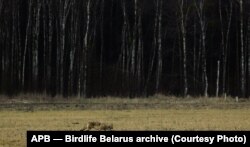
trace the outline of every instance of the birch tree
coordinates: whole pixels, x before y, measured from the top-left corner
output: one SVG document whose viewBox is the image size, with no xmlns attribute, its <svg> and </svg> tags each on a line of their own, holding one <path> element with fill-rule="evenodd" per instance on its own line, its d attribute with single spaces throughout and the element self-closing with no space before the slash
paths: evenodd
<svg viewBox="0 0 250 147">
<path fill-rule="evenodd" d="M 47 87 L 46 89 L 47 83 L 47 66 L 49 63 L 47 62 L 48 52 L 47 53 L 48 47 L 48 29 L 47 31 L 48 27 L 47 22 L 46 16 L 47 17 L 46 13 L 47 11 L 47 2 L 49 1 L 43 0 L 42 1 L 42 18 L 43 18 L 42 20 L 43 24 L 42 22 L 43 28 L 43 54 L 42 52 L 43 56 L 43 65 L 42 70 L 43 68 L 42 77 L 43 75 L 42 79 L 42 83 L 39 85 L 42 85 L 42 92 L 43 90 L 46 96 L 47 94 Z"/>
<path fill-rule="evenodd" d="M 60 32 L 60 47 L 58 51 L 59 52 L 60 52 L 60 84 L 60 94 L 64 93 L 63 92 L 64 80 L 64 63 L 65 49 L 65 35 L 66 23 L 69 13 L 69 12 L 71 8 L 71 0 L 60 0 L 59 3 L 59 16 Z"/>
<path fill-rule="evenodd" d="M 79 11 L 78 9 L 74 9 L 73 11 L 72 9 L 71 20 L 71 26 L 70 30 L 71 38 L 70 36 L 71 40 L 71 47 L 70 54 L 69 77 L 69 92 L 71 95 L 73 91 L 74 77 L 73 72 L 75 63 L 76 51 L 78 44 L 77 39 L 78 41 L 79 29 L 79 20 L 78 11 Z M 72 4 L 72 6 L 78 8 L 77 5 L 76 1 L 73 1 Z"/>
<path fill-rule="evenodd" d="M 129 47 L 129 43 L 130 31 L 128 19 L 126 7 L 126 0 L 123 0 L 122 3 L 123 22 L 122 31 L 122 36 L 121 53 L 122 71 L 123 75 L 121 83 L 122 89 L 122 91 L 127 91 L 128 89 L 128 84 L 130 69 L 129 71 L 131 53 Z"/>
<path fill-rule="evenodd" d="M 79 97 L 83 96 L 85 98 L 87 95 L 87 74 L 88 66 L 87 62 L 88 52 L 89 43 L 88 45 L 89 36 L 90 20 L 90 12 L 91 0 L 88 0 L 86 6 L 86 20 L 84 36 L 83 41 L 83 49 L 82 56 L 83 58 L 81 62 L 80 68 L 80 73 L 78 85 L 79 89 L 78 94 Z"/>
<path fill-rule="evenodd" d="M 201 31 L 201 51 L 202 67 L 202 80 L 204 84 L 203 93 L 206 98 L 208 95 L 208 85 L 207 70 L 206 47 L 206 21 L 204 8 L 205 4 L 205 1 L 203 0 L 195 0 L 195 5 L 199 20 L 200 27 Z"/>
<path fill-rule="evenodd" d="M 41 4 L 39 0 L 37 2 L 36 9 L 34 9 L 34 14 L 35 12 L 34 18 L 34 22 L 35 24 L 33 28 L 33 45 L 32 56 L 33 58 L 32 67 L 33 73 L 32 71 L 33 77 L 33 81 L 35 89 L 37 89 L 38 83 L 38 46 L 39 48 L 38 43 L 40 42 L 38 42 L 40 31 L 39 26 L 40 28 L 40 16 Z"/>
<path fill-rule="evenodd" d="M 243 15 L 243 0 L 239 0 L 240 12 L 240 48 L 241 56 L 241 60 L 240 65 L 241 63 L 240 69 L 241 81 L 240 79 L 241 87 L 241 96 L 244 97 L 245 97 L 246 90 L 245 92 L 246 81 L 245 66 L 245 59 L 244 44 L 244 35 L 243 28 L 244 30 L 243 22 L 244 24 Z"/>
<path fill-rule="evenodd" d="M 166 3 L 162 0 L 149 1 L 137 0 L 108 1 L 102 0 L 28 0 L 24 2 L 17 0 L 6 1 L 0 0 L 0 94 L 13 94 L 24 92 L 38 94 L 68 96 L 76 95 L 80 97 L 112 95 L 136 97 L 159 93 L 159 92 L 186 96 L 193 93 L 208 96 L 208 91 L 215 90 L 216 97 L 221 95 L 219 94 L 245 97 L 249 96 L 250 78 L 250 29 L 249 2 L 245 0 L 217 0 L 212 1 L 204 0 L 173 0 Z M 210 13 L 215 9 L 215 13 Z"/>
<path fill-rule="evenodd" d="M 51 88 L 52 90 L 52 51 L 53 33 L 54 35 L 53 30 L 54 30 L 53 27 L 54 27 L 53 22 L 53 10 L 52 12 L 53 6 L 53 1 L 49 0 L 47 0 L 48 14 L 48 30 L 47 28 L 48 32 L 48 43 L 47 48 L 46 69 L 47 73 L 46 71 L 46 76 L 48 80 L 47 82 L 48 84 L 47 83 L 47 88 L 51 90 L 50 91 L 52 91 Z"/>
<path fill-rule="evenodd" d="M 22 72 L 22 86 L 24 89 L 25 80 L 25 76 L 26 60 L 26 56 L 28 48 L 28 42 L 29 44 L 28 40 L 30 35 L 31 20 L 32 10 L 32 4 L 33 0 L 29 0 L 28 3 L 28 17 L 26 29 L 25 40 L 24 50 L 23 57 L 23 61 L 22 65 L 23 63 Z"/>
<path fill-rule="evenodd" d="M 185 98 L 187 96 L 188 90 L 187 73 L 187 52 L 186 37 L 186 33 L 187 19 L 189 11 L 188 4 L 186 0 L 178 0 L 179 5 L 180 21 L 180 26 L 182 42 L 183 61 L 183 77 L 184 83 L 183 81 L 184 85 L 184 91 L 183 93 Z"/>
<path fill-rule="evenodd" d="M 217 61 L 217 74 L 216 87 L 216 97 L 218 97 L 219 93 L 219 87 L 220 73 L 220 61 Z"/>
<path fill-rule="evenodd" d="M 155 11 L 154 20 L 153 33 L 152 50 L 152 56 L 150 56 L 149 64 L 148 69 L 147 76 L 145 84 L 144 93 L 144 95 L 148 95 L 147 92 L 149 85 L 150 81 L 152 77 L 151 77 L 154 71 L 153 72 L 154 65 L 156 61 L 155 61 L 157 57 L 156 56 L 161 52 L 157 52 L 157 45 L 158 41 L 159 31 L 157 33 L 158 27 L 159 21 L 158 21 L 160 16 L 159 13 L 160 9 L 159 11 L 159 1 L 157 0 L 155 3 L 154 9 Z M 158 89 L 159 85 L 157 85 L 160 81 L 160 79 L 158 79 L 157 78 L 156 83 L 155 89 L 157 93 Z M 157 74 L 156 77 L 160 78 Z M 159 72 L 161 70 L 157 68 Z M 162 64 L 157 64 L 160 65 Z M 160 63 L 159 61 L 158 63 Z"/>
<path fill-rule="evenodd" d="M 137 90 L 138 88 L 137 93 L 137 95 L 141 95 L 142 91 L 142 85 L 144 81 L 143 70 L 144 72 L 143 58 L 144 52 L 143 43 L 142 34 L 143 36 L 142 31 L 142 9 L 140 6 L 139 10 L 138 23 L 137 25 L 138 29 L 138 41 L 137 45 L 138 49 L 137 58 Z"/>
<path fill-rule="evenodd" d="M 229 1 L 229 5 L 226 5 L 226 18 L 223 16 L 222 11 L 223 11 L 222 7 L 221 0 L 219 0 L 219 14 L 220 18 L 221 32 L 221 42 L 222 54 L 223 66 L 222 83 L 222 91 L 223 95 L 226 95 L 226 81 L 227 63 L 228 56 L 229 40 L 230 30 L 231 26 L 232 12 L 233 10 L 232 5 L 233 5 L 231 0 Z M 223 21 L 226 19 L 226 22 Z"/>
<path fill-rule="evenodd" d="M 162 10 L 163 8 L 162 4 L 163 4 L 162 0 L 157 0 L 157 6 L 159 7 L 158 10 L 159 11 L 158 18 L 158 43 L 157 41 L 158 45 L 157 51 L 158 61 L 157 65 L 156 78 L 156 92 L 159 92 L 160 83 L 162 74 Z"/>
</svg>

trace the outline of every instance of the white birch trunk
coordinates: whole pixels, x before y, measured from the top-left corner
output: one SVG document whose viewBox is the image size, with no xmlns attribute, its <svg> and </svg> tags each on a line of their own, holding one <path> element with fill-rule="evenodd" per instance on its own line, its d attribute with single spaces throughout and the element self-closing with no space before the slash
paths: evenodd
<svg viewBox="0 0 250 147">
<path fill-rule="evenodd" d="M 219 93 L 219 87 L 220 73 L 220 61 L 217 61 L 217 74 L 216 87 L 216 97 L 218 97 Z"/>
<path fill-rule="evenodd" d="M 70 9 L 71 1 L 69 0 L 64 0 L 64 2 L 60 1 L 60 9 L 59 7 L 60 11 L 60 53 L 61 51 L 60 56 L 61 54 L 60 61 L 60 94 L 63 94 L 64 78 L 64 63 L 65 47 L 65 33 L 67 17 Z"/>
<path fill-rule="evenodd" d="M 34 40 L 33 53 L 32 57 L 33 55 L 33 80 L 35 81 L 33 81 L 35 85 L 35 89 L 37 88 L 38 82 L 37 84 L 38 80 L 38 39 L 40 31 L 39 32 L 40 22 L 40 14 L 41 4 L 42 3 L 38 2 L 37 6 L 35 22 L 34 35 Z"/>
<path fill-rule="evenodd" d="M 199 0 L 198 5 L 196 1 L 195 0 L 195 4 L 197 11 L 198 15 L 201 29 L 201 52 L 202 68 L 202 77 L 204 84 L 203 82 L 204 86 L 204 93 L 203 93 L 206 98 L 208 95 L 208 82 L 207 73 L 207 69 L 206 65 L 207 67 L 206 54 L 206 29 L 205 31 L 206 27 L 205 23 L 204 8 L 204 0 Z"/>
<path fill-rule="evenodd" d="M 32 11 L 32 1 L 34 0 L 29 0 L 29 8 L 28 15 L 29 13 L 28 18 L 28 20 L 26 29 L 25 42 L 23 57 L 23 61 L 22 74 L 22 86 L 24 89 L 25 75 L 26 61 L 26 57 L 28 45 L 29 34 L 30 32 L 29 33 L 30 29 L 30 22 Z"/>
<path fill-rule="evenodd" d="M 186 97 L 188 92 L 187 74 L 187 56 L 186 51 L 187 53 L 186 48 L 186 21 L 188 13 L 188 11 L 187 11 L 185 16 L 184 11 L 184 0 L 180 0 L 179 4 L 180 6 L 181 23 L 180 27 L 181 25 L 182 40 L 183 56 L 183 70 L 184 86 L 184 97 Z"/>
<path fill-rule="evenodd" d="M 227 7 L 227 13 L 228 11 L 226 26 L 226 31 L 224 31 L 225 26 L 224 23 L 223 18 L 224 18 L 222 14 L 222 7 L 221 0 L 219 2 L 219 12 L 220 16 L 221 30 L 221 40 L 222 56 L 223 63 L 222 72 L 223 70 L 222 77 L 222 91 L 223 95 L 226 95 L 226 77 L 227 65 L 227 61 L 228 55 L 227 55 L 229 43 L 229 36 L 231 24 L 232 14 L 232 1 L 230 1 L 230 5 L 228 6 Z"/>
<path fill-rule="evenodd" d="M 83 57 L 84 61 L 84 69 L 83 73 L 84 71 L 83 84 L 83 97 L 86 97 L 87 95 L 86 96 L 87 92 L 86 94 L 87 90 L 87 71 L 88 67 L 87 63 L 88 59 L 87 61 L 88 54 L 87 56 L 88 52 L 88 36 L 89 32 L 90 18 L 90 6 L 91 0 L 88 0 L 87 7 L 87 11 L 86 9 L 87 13 L 86 28 L 86 30 L 84 38 L 84 59 Z"/>
</svg>

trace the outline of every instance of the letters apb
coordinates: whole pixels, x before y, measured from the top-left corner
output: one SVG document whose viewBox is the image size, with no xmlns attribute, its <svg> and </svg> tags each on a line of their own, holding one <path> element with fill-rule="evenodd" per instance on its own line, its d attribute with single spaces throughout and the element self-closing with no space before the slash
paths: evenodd
<svg viewBox="0 0 250 147">
<path fill-rule="evenodd" d="M 31 141 L 32 142 L 50 142 L 50 135 L 33 135 Z"/>
</svg>

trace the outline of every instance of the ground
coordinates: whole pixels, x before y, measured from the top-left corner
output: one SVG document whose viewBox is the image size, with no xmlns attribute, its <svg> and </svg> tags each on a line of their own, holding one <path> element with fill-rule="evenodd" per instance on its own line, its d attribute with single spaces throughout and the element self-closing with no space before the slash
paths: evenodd
<svg viewBox="0 0 250 147">
<path fill-rule="evenodd" d="M 36 100 L 24 98 L 20 99 L 10 99 L 2 98 L 0 105 L 0 146 L 4 146 L 18 147 L 26 145 L 26 130 L 81 130 L 88 122 L 95 121 L 104 123 L 113 124 L 114 130 L 250 130 L 250 101 L 245 99 L 241 99 L 237 102 L 232 98 L 225 99 L 223 98 L 185 98 L 187 99 L 160 96 L 155 98 L 155 97 L 140 99 L 134 99 L 108 98 L 96 99 L 78 100 L 77 98 L 73 100 L 55 99 L 48 101 L 42 98 L 37 98 Z"/>
</svg>

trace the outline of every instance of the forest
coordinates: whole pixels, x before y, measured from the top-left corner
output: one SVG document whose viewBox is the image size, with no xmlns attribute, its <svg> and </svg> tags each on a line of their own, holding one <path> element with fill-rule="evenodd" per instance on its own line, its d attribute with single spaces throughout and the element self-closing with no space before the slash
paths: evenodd
<svg viewBox="0 0 250 147">
<path fill-rule="evenodd" d="M 245 0 L 0 0 L 0 94 L 11 96 L 26 93 L 43 94 L 53 96 L 61 96 L 66 97 L 77 96 L 82 98 L 111 96 L 124 97 L 145 97 L 156 94 L 173 95 L 180 97 L 194 96 L 215 97 L 228 95 L 246 98 L 250 97 L 250 0 Z"/>
</svg>

